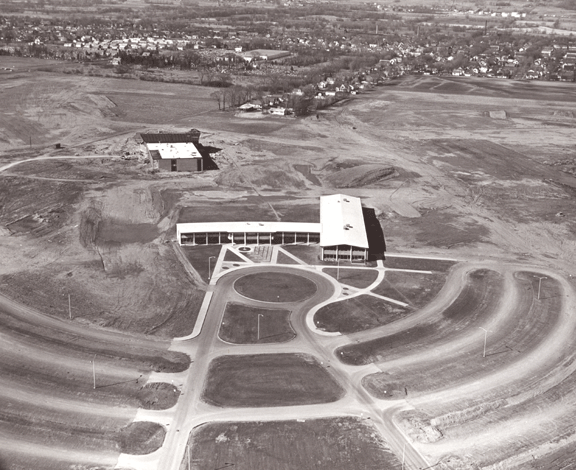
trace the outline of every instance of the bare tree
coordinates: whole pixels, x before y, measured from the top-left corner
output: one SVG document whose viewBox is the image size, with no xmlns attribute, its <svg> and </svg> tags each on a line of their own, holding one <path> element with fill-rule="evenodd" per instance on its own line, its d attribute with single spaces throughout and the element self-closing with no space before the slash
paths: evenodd
<svg viewBox="0 0 576 470">
<path fill-rule="evenodd" d="M 221 108 L 222 98 L 222 92 L 219 90 L 217 90 L 210 94 L 210 98 L 211 97 L 217 101 L 219 109 L 219 110 L 223 109 Z"/>
</svg>

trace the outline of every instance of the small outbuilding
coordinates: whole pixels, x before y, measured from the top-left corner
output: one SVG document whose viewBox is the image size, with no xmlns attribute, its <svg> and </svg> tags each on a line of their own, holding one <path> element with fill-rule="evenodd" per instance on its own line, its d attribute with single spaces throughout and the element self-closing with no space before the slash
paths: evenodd
<svg viewBox="0 0 576 470">
<path fill-rule="evenodd" d="M 140 135 L 145 145 L 153 167 L 165 171 L 186 171 L 191 172 L 204 170 L 204 160 L 199 148 L 200 131 L 193 129 L 187 133 L 144 133 Z"/>
</svg>

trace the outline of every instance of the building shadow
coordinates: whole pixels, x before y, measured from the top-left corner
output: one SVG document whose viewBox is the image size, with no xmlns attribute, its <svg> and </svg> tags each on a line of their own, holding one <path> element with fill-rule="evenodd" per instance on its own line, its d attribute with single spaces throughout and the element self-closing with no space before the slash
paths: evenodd
<svg viewBox="0 0 576 470">
<path fill-rule="evenodd" d="M 197 142 L 196 146 L 198 150 L 202 157 L 203 172 L 204 171 L 218 170 L 219 168 L 215 161 L 213 160 L 212 155 L 218 152 L 223 149 L 211 146 L 205 146 Z"/>
<path fill-rule="evenodd" d="M 369 247 L 368 252 L 368 261 L 384 260 L 385 258 L 386 244 L 384 234 L 380 223 L 373 208 L 362 207 L 363 214 Z"/>
</svg>

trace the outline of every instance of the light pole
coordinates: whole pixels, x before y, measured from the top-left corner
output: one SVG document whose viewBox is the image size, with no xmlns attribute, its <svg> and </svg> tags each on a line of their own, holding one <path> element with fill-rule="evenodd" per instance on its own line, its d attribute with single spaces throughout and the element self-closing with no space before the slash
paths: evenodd
<svg viewBox="0 0 576 470">
<path fill-rule="evenodd" d="M 336 279 L 338 282 L 339 278 L 339 271 L 340 263 L 340 259 L 337 253 L 338 258 L 337 259 L 337 274 Z"/>
<path fill-rule="evenodd" d="M 96 355 L 94 355 L 94 357 L 92 361 L 93 377 L 93 388 L 95 391 L 96 387 L 96 382 L 95 367 L 95 363 Z"/>
<path fill-rule="evenodd" d="M 537 276 L 533 276 L 539 279 L 538 290 L 537 298 L 539 301 L 540 297 L 541 287 L 541 283 L 543 279 L 547 279 L 547 277 L 543 276 L 544 277 Z"/>
<path fill-rule="evenodd" d="M 482 327 L 479 327 L 480 329 L 484 331 L 484 343 L 483 356 L 485 359 L 486 354 L 486 350 L 487 334 L 488 330 Z"/>
<path fill-rule="evenodd" d="M 209 281 L 211 278 L 211 259 L 215 259 L 217 257 L 215 256 L 210 256 L 208 259 L 209 264 L 208 279 Z"/>
<path fill-rule="evenodd" d="M 260 336 L 260 317 L 264 315 L 262 314 L 258 314 L 257 317 L 257 342 L 259 342 Z"/>
</svg>

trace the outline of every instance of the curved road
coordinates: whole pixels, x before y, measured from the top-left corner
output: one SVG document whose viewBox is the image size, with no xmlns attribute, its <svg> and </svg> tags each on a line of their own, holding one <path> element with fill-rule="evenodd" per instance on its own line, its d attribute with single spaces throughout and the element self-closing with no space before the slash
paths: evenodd
<svg viewBox="0 0 576 470">
<path fill-rule="evenodd" d="M 314 306 L 336 296 L 339 286 L 333 278 L 311 269 L 260 265 L 236 270 L 221 276 L 213 287 L 213 296 L 201 333 L 197 338 L 174 343 L 174 348 L 195 358 L 182 389 L 183 395 L 173 413 L 173 418 L 167 427 L 167 434 L 163 447 L 153 454 L 145 456 L 121 456 L 118 468 L 131 465 L 142 470 L 147 469 L 178 470 L 184 457 L 189 435 L 196 426 L 216 421 L 281 420 L 285 419 L 329 417 L 347 415 L 368 418 L 397 455 L 404 453 L 406 468 L 426 468 L 428 464 L 394 425 L 390 418 L 394 411 L 406 405 L 378 400 L 369 395 L 360 384 L 359 375 L 374 370 L 370 367 L 359 368 L 344 365 L 334 358 L 331 347 L 322 344 L 323 340 L 330 340 L 311 331 L 306 324 L 306 315 Z M 210 362 L 218 356 L 226 354 L 262 354 L 279 352 L 311 354 L 326 365 L 327 369 L 345 390 L 345 397 L 333 403 L 289 407 L 219 408 L 203 402 L 201 397 Z M 244 304 L 259 307 L 277 306 L 291 310 L 291 321 L 297 337 L 288 343 L 273 344 L 231 345 L 220 340 L 218 333 L 227 302 L 240 301 Z M 234 291 L 233 284 L 237 279 L 253 272 L 279 272 L 290 273 L 305 277 L 317 283 L 317 291 L 312 297 L 304 301 L 291 303 L 263 302 L 247 299 Z"/>
</svg>

